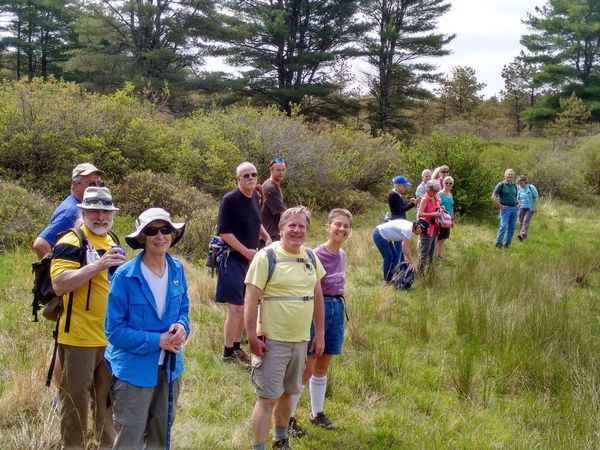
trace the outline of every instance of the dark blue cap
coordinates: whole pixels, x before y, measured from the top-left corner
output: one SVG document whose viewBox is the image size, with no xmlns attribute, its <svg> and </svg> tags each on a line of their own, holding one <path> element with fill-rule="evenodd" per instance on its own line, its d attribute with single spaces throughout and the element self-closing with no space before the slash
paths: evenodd
<svg viewBox="0 0 600 450">
<path fill-rule="evenodd" d="M 393 181 L 394 184 L 401 184 L 408 187 L 412 186 L 411 184 L 404 176 L 398 175 L 399 176 L 395 176 L 392 181 Z"/>
</svg>

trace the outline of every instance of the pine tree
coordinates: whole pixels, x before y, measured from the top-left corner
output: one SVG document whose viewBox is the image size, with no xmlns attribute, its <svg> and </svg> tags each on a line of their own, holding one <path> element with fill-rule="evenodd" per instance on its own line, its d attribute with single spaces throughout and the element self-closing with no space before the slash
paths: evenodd
<svg viewBox="0 0 600 450">
<path fill-rule="evenodd" d="M 429 97 L 428 93 L 419 86 L 424 81 L 434 81 L 438 78 L 433 72 L 435 68 L 431 63 L 413 62 L 424 57 L 440 57 L 451 53 L 444 48 L 455 36 L 434 33 L 439 17 L 449 10 L 451 4 L 438 0 L 364 0 L 360 9 L 366 18 L 370 32 L 363 37 L 362 46 L 368 62 L 375 68 L 376 74 L 371 80 L 371 87 L 373 95 L 376 100 L 374 120 L 372 126 L 374 134 L 404 125 L 406 120 L 401 111 L 412 104 L 416 100 Z"/>
</svg>

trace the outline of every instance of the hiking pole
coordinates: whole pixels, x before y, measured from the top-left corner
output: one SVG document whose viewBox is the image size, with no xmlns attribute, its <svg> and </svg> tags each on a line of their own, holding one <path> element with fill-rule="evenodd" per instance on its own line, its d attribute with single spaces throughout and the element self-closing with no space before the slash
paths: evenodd
<svg viewBox="0 0 600 450">
<path fill-rule="evenodd" d="M 169 364 L 168 379 L 169 383 L 168 404 L 167 425 L 165 450 L 170 450 L 170 444 L 171 430 L 173 418 L 174 400 L 174 377 L 176 361 L 176 352 L 168 352 Z"/>
</svg>

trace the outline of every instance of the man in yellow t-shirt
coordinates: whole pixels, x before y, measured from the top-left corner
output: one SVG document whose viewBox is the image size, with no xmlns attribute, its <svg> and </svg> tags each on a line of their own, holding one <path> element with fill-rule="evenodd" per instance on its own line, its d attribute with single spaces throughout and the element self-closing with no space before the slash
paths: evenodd
<svg viewBox="0 0 600 450">
<path fill-rule="evenodd" d="M 320 356 L 324 350 L 323 298 L 319 281 L 325 275 L 325 271 L 318 259 L 312 260 L 303 246 L 310 223 L 310 213 L 305 207 L 295 207 L 286 210 L 281 216 L 279 226 L 282 241 L 273 243 L 270 247 L 275 253 L 275 269 L 269 282 L 269 259 L 265 250 L 259 251 L 252 260 L 245 279 L 246 288 L 245 299 L 245 322 L 250 348 L 253 354 L 252 363 L 252 380 L 256 388 L 258 398 L 251 416 L 253 448 L 257 450 L 265 450 L 272 414 L 275 421 L 273 448 L 288 449 L 288 426 L 291 410 L 291 395 L 301 391 L 301 379 L 305 364 L 311 324 L 314 320 L 316 333 L 310 351 Z"/>
<path fill-rule="evenodd" d="M 59 388 L 59 394 L 62 406 L 60 410 L 60 431 L 64 449 L 83 449 L 89 447 L 86 441 L 88 409 L 93 406 L 94 437 L 93 447 L 112 448 L 115 432 L 113 425 L 111 408 L 107 406 L 111 375 L 104 359 L 104 352 L 107 342 L 104 330 L 104 323 L 109 287 L 108 272 L 125 262 L 125 256 L 108 233 L 113 223 L 114 213 L 119 210 L 113 204 L 109 190 L 104 187 L 88 187 L 84 193 L 82 202 L 78 206 L 81 212 L 81 230 L 87 242 L 83 251 L 77 234 L 70 232 L 66 234 L 55 244 L 51 268 L 52 285 L 56 295 L 63 295 L 63 308 L 58 325 L 58 355 L 63 367 L 63 373 Z"/>
</svg>

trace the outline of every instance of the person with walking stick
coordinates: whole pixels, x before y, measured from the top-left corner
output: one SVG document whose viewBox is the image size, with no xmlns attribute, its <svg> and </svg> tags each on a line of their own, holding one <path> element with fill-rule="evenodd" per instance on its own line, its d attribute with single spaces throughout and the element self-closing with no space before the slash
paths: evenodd
<svg viewBox="0 0 600 450">
<path fill-rule="evenodd" d="M 136 231 L 126 237 L 126 241 L 132 248 L 144 250 L 114 273 L 109 294 L 105 328 L 109 343 L 105 356 L 113 375 L 111 390 L 113 397 L 113 418 L 117 434 L 112 449 L 168 449 L 170 445 L 170 428 L 175 415 L 183 365 L 182 346 L 189 334 L 189 302 L 186 277 L 181 262 L 170 255 L 167 251 L 180 240 L 184 232 L 185 224 L 173 222 L 168 212 L 160 208 L 150 208 L 142 213 L 136 221 Z"/>
</svg>

